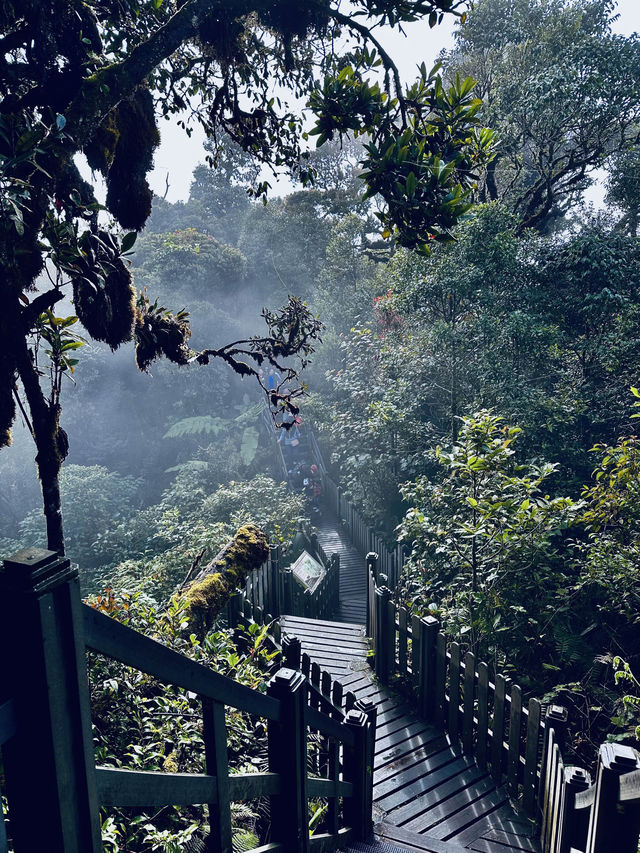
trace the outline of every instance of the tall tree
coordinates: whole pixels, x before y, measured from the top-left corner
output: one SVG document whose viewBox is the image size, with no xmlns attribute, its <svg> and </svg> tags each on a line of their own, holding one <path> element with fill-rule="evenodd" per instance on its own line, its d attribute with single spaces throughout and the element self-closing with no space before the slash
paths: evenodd
<svg viewBox="0 0 640 853">
<path fill-rule="evenodd" d="M 308 96 L 317 121 L 311 132 L 320 144 L 349 132 L 371 133 L 364 160 L 367 191 L 382 194 L 388 206 L 380 215 L 385 228 L 410 245 L 424 245 L 430 234 L 443 237 L 467 207 L 475 170 L 489 154 L 490 134 L 477 131 L 479 104 L 466 81 L 445 90 L 437 77 L 423 69 L 418 83 L 403 93 L 395 65 L 376 39 L 375 28 L 428 16 L 431 24 L 461 4 L 455 0 L 356 0 L 346 13 L 327 0 L 302 3 L 285 0 L 8 0 L 0 5 L 0 181 L 2 188 L 0 235 L 0 445 L 8 444 L 17 401 L 35 438 L 50 548 L 64 551 L 58 476 L 69 443 L 60 425 L 62 376 L 73 369 L 80 341 L 73 331 L 73 319 L 56 317 L 52 308 L 68 295 L 89 336 L 116 347 L 135 336 L 138 367 L 144 370 L 161 354 L 180 364 L 195 358 L 187 343 L 190 332 L 186 314 L 173 315 L 134 290 L 125 255 L 151 212 L 151 193 L 146 179 L 159 138 L 156 118 L 190 110 L 213 140 L 222 130 L 261 163 L 299 169 L 302 117 L 272 93 L 274 85 L 296 98 Z M 263 338 L 200 351 L 199 361 L 221 358 L 243 375 L 255 374 L 264 359 L 276 363 L 297 352 L 305 360 L 319 328 L 314 318 L 295 299 L 279 314 L 265 313 L 269 333 Z M 80 152 L 107 181 L 106 208 L 117 224 L 105 226 L 92 184 L 82 179 L 74 160 Z M 38 275 L 47 271 L 42 292 L 37 291 Z M 338 56 L 333 46 L 347 39 L 345 50 Z M 277 393 L 272 403 L 294 405 Z M 383 71 L 383 84 L 371 80 L 377 70 Z M 44 383 L 43 367 L 52 381 Z"/>
<path fill-rule="evenodd" d="M 640 218 L 640 146 L 633 146 L 627 149 L 618 152 L 610 159 L 608 176 L 606 201 L 619 210 L 622 214 L 617 224 L 617 228 L 633 237 L 637 237 Z"/>
<path fill-rule="evenodd" d="M 523 227 L 543 228 L 578 202 L 587 186 L 592 182 L 594 170 L 604 165 L 613 151 L 625 149 L 637 134 L 636 123 L 640 115 L 640 42 L 636 36 L 626 38 L 611 34 L 611 24 L 615 20 L 613 0 L 479 0 L 458 33 L 456 47 L 445 59 L 449 74 L 472 74 L 478 81 L 478 94 L 485 100 L 484 116 L 499 138 L 498 154 L 490 164 L 484 182 L 485 200 L 501 200 L 517 213 Z"/>
</svg>

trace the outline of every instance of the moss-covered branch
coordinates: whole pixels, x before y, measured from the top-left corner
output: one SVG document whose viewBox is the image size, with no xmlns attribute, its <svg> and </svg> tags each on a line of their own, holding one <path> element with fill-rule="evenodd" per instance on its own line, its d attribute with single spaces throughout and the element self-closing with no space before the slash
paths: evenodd
<svg viewBox="0 0 640 853">
<path fill-rule="evenodd" d="M 219 553 L 181 592 L 187 604 L 187 612 L 190 619 L 189 629 L 202 637 L 207 632 L 234 592 L 241 587 L 250 571 L 260 566 L 268 558 L 269 548 L 267 536 L 256 525 L 248 524 L 239 529 L 233 539 Z"/>
</svg>

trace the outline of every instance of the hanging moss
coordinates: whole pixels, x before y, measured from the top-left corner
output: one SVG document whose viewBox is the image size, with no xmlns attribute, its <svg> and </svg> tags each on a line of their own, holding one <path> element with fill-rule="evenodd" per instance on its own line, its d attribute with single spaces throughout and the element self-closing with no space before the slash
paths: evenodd
<svg viewBox="0 0 640 853">
<path fill-rule="evenodd" d="M 107 175 L 107 189 L 106 206 L 122 227 L 135 230 L 142 228 L 151 212 L 152 192 L 145 178 L 153 165 L 153 154 L 160 141 L 160 135 L 156 124 L 152 96 L 147 88 L 138 88 L 131 98 L 119 104 L 115 118 L 118 135 L 112 162 Z"/>
<path fill-rule="evenodd" d="M 290 4 L 280 3 L 268 5 L 260 11 L 260 18 L 267 26 L 277 31 L 286 40 L 296 37 L 303 39 L 311 32 L 322 34 L 326 29 L 329 19 L 330 6 L 327 0 L 314 0 L 314 2 L 309 2 Z"/>
<path fill-rule="evenodd" d="M 132 339 L 136 314 L 136 294 L 132 284 L 132 277 L 128 267 L 119 254 L 119 247 L 105 231 L 94 235 L 88 234 L 84 242 L 85 262 L 79 275 L 73 281 L 74 302 L 77 315 L 91 337 L 107 343 L 113 349 Z M 102 268 L 102 276 L 97 273 L 96 268 Z"/>
<path fill-rule="evenodd" d="M 234 538 L 217 556 L 209 565 L 205 567 L 183 592 L 189 623 L 189 630 L 201 636 L 209 630 L 234 591 L 242 585 L 250 571 L 262 565 L 269 556 L 268 537 L 255 525 L 247 524 L 238 530 Z"/>
<path fill-rule="evenodd" d="M 114 109 L 100 125 L 97 131 L 84 148 L 84 152 L 90 167 L 106 176 L 113 162 L 120 134 L 116 120 L 116 112 Z"/>
<path fill-rule="evenodd" d="M 198 36 L 203 45 L 211 49 L 216 58 L 222 62 L 230 62 L 243 56 L 243 48 L 241 42 L 245 27 L 244 22 L 238 19 L 232 19 L 218 11 L 211 14 L 201 21 L 198 30 Z"/>
<path fill-rule="evenodd" d="M 191 332 L 186 311 L 174 315 L 156 303 L 152 305 L 143 293 L 138 299 L 135 328 L 136 350 L 136 362 L 140 371 L 147 372 L 152 362 L 157 358 L 163 355 L 174 363 L 181 365 L 187 364 L 192 355 L 188 345 Z"/>
</svg>

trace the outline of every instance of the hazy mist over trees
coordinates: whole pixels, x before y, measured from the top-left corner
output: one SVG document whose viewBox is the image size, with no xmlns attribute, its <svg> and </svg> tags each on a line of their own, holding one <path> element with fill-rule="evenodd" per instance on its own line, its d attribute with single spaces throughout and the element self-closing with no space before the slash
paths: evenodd
<svg viewBox="0 0 640 853">
<path fill-rule="evenodd" d="M 69 449 L 59 479 L 68 557 L 79 563 L 85 591 L 137 592 L 144 608 L 166 603 L 194 561 L 211 559 L 241 524 L 253 521 L 276 542 L 289 543 L 308 503 L 282 481 L 265 394 L 254 375 L 239 375 L 224 357 L 198 364 L 196 347 L 211 351 L 264 333 L 263 307 L 273 311 L 297 298 L 304 333 L 297 337 L 295 310 L 275 337 L 290 344 L 284 364 L 311 341 L 316 350 L 301 375 L 309 393 L 271 406 L 315 429 L 333 474 L 373 528 L 406 548 L 407 572 L 396 595 L 419 615 L 436 614 L 449 634 L 540 696 L 584 705 L 591 741 L 612 733 L 630 739 L 636 712 L 621 704 L 610 677 L 610 661 L 619 654 L 640 671 L 640 442 L 636 436 L 640 401 L 640 39 L 611 34 L 615 4 L 609 0 L 477 0 L 442 61 L 442 83 L 423 68 L 418 85 L 396 104 L 365 78 L 373 60 L 360 44 L 312 88 L 318 123 L 302 158 L 284 117 L 265 119 L 258 129 L 236 113 L 240 128 L 220 115 L 205 154 L 214 162 L 196 167 L 188 200 L 173 203 L 154 195 L 149 216 L 124 228 L 140 231 L 133 245 L 118 229 L 115 249 L 87 211 L 92 201 L 67 196 L 58 220 L 54 192 L 44 205 L 58 225 L 85 218 L 71 240 L 74 253 L 103 252 L 82 243 L 81 231 L 109 244 L 109 265 L 133 277 L 140 312 L 115 353 L 110 336 L 92 334 L 90 319 L 68 301 L 55 299 L 29 333 L 42 347 L 57 330 L 72 346 L 56 404 Z M 23 394 L 13 429 L 13 446 L 0 451 L 0 549 L 6 557 L 25 544 L 47 545 L 47 534 Z M 264 68 L 275 62 L 281 79 L 293 62 L 295 91 L 309 83 L 306 48 L 320 37 L 310 21 L 308 41 L 278 20 L 268 24 L 295 52 L 274 60 L 268 38 L 258 53 Z M 259 164 L 266 150 L 296 164 L 300 189 L 263 203 Z M 181 332 L 179 354 L 134 365 L 146 316 Z M 607 207 L 595 212 L 583 199 L 598 170 L 606 171 Z M 156 80 L 156 94 L 172 111 L 180 105 Z M 61 250 L 41 259 L 54 277 Z M 270 363 L 257 359 L 249 372 L 265 374 Z M 175 60 L 188 66 L 193 42 Z M 64 328 L 50 317 L 81 317 Z M 30 300 L 51 286 L 42 276 Z M 163 9 L 153 23 L 166 26 Z"/>
</svg>

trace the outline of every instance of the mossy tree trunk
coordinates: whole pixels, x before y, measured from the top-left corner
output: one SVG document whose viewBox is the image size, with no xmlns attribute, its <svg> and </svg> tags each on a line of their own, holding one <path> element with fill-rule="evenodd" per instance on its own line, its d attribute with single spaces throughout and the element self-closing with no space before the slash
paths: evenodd
<svg viewBox="0 0 640 853">
<path fill-rule="evenodd" d="M 68 444 L 66 433 L 60 426 L 60 407 L 56 398 L 49 400 L 42 389 L 39 372 L 34 362 L 34 358 L 23 332 L 24 321 L 15 304 L 13 315 L 3 327 L 6 334 L 0 357 L 4 363 L 12 362 L 11 367 L 22 383 L 29 413 L 23 412 L 37 449 L 36 461 L 43 499 L 43 510 L 46 520 L 47 548 L 63 556 L 65 550 L 60 497 L 59 475 L 62 464 L 67 454 Z M 6 304 L 5 317 L 12 315 L 11 306 Z"/>
<path fill-rule="evenodd" d="M 239 529 L 232 540 L 220 551 L 218 555 L 191 580 L 181 592 L 185 599 L 190 620 L 189 629 L 200 636 L 206 634 L 233 594 L 239 589 L 246 579 L 249 572 L 263 564 L 269 557 L 269 545 L 267 535 L 253 524 L 247 524 Z"/>
</svg>

